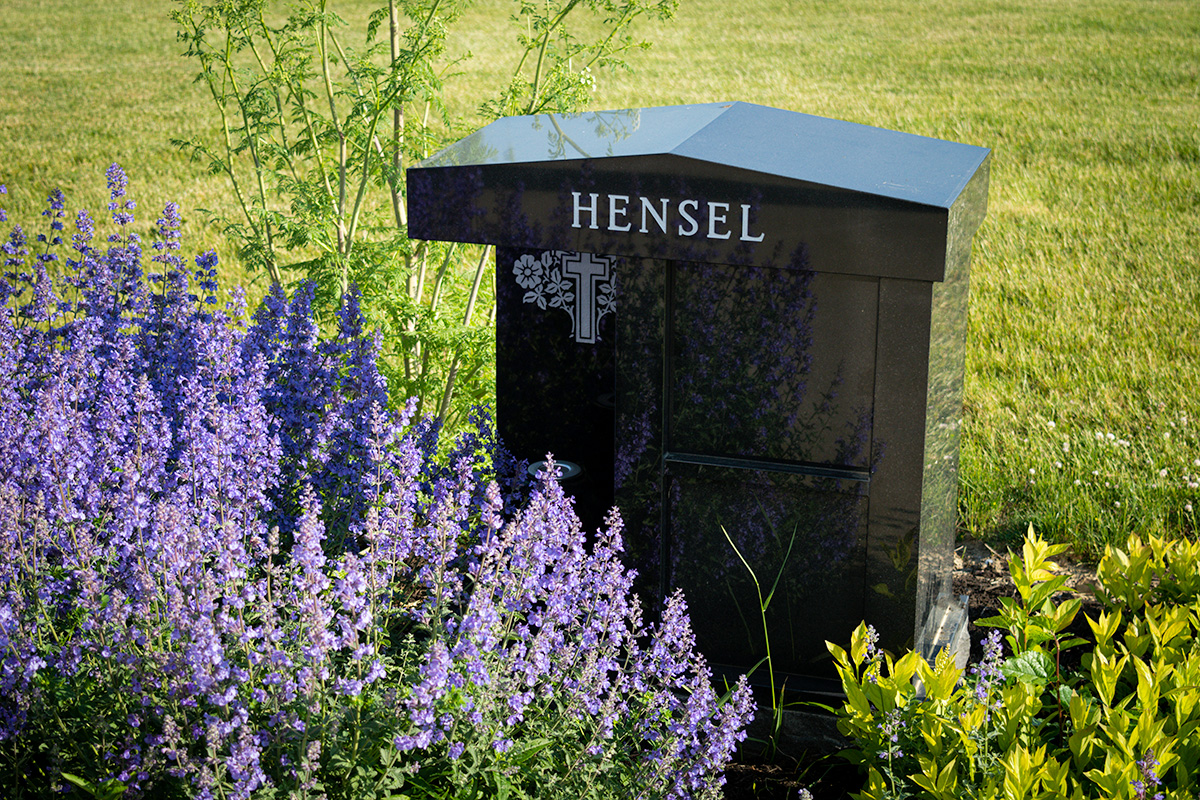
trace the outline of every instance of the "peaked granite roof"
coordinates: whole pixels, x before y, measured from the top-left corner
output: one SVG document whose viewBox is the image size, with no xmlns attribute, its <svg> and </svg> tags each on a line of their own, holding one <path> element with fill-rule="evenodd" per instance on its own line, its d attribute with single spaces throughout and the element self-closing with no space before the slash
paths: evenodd
<svg viewBox="0 0 1200 800">
<path fill-rule="evenodd" d="M 673 156 L 870 195 L 941 208 L 949 208 L 991 152 L 984 148 L 741 102 L 719 103 L 569 114 L 548 114 L 502 118 L 419 164 L 420 168 L 574 161 L 616 157 Z"/>
</svg>

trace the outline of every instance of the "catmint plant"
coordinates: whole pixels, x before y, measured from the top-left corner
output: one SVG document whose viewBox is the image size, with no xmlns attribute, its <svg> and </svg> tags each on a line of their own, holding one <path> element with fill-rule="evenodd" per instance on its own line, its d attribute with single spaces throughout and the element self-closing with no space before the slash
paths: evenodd
<svg viewBox="0 0 1200 800">
<path fill-rule="evenodd" d="M 978 704 L 994 709 L 999 703 L 998 698 L 994 697 L 994 692 L 998 685 L 1003 683 L 1004 678 L 1001 668 L 1003 657 L 1003 643 L 1000 631 L 992 629 L 983 641 L 983 654 L 979 662 L 969 668 L 968 673 L 975 679 L 974 696 Z"/>
<path fill-rule="evenodd" d="M 321 338 L 313 310 L 313 286 L 273 290 L 249 318 L 239 293 L 221 305 L 214 252 L 181 257 L 178 207 L 167 205 L 145 247 L 122 169 L 109 168 L 111 234 L 81 211 L 68 232 L 64 197 L 49 195 L 48 232 L 33 246 L 19 227 L 8 239 L 0 311 L 0 787 L 8 797 L 55 797 L 75 786 L 98 796 L 218 798 L 439 796 L 449 780 L 485 793 L 617 797 L 634 785 L 647 797 L 714 797 L 753 708 L 745 681 L 719 697 L 694 643 L 683 597 L 671 597 L 657 623 L 645 619 L 623 564 L 620 520 L 615 512 L 590 544 L 561 489 L 547 474 L 533 486 L 499 444 L 488 412 L 472 411 L 469 430 L 445 441 L 438 421 L 415 416 L 415 403 L 393 403 L 377 366 L 380 338 L 368 331 L 354 287 L 345 294 L 334 337 Z"/>
<path fill-rule="evenodd" d="M 1154 790 L 1162 783 L 1156 773 L 1159 763 L 1155 758 L 1153 749 L 1148 748 L 1141 759 L 1137 760 L 1136 765 L 1138 772 L 1138 776 L 1130 782 L 1137 800 L 1163 800 L 1163 793 Z"/>
</svg>

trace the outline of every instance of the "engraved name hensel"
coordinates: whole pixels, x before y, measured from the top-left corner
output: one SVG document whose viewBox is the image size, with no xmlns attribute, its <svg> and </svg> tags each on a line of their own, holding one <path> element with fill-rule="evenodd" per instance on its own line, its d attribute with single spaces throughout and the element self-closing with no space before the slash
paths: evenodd
<svg viewBox="0 0 1200 800">
<path fill-rule="evenodd" d="M 702 201 L 692 199 L 672 200 L 668 198 L 631 197 L 627 195 L 588 193 L 586 200 L 581 192 L 572 192 L 572 227 L 619 232 L 635 232 L 648 235 L 656 230 L 664 235 L 670 233 L 682 237 L 703 236 L 708 239 L 728 240 L 735 232 L 729 220 L 731 203 L 709 201 L 703 203 L 707 208 L 707 223 L 703 228 L 698 218 Z M 751 204 L 740 204 L 740 228 L 738 240 L 744 242 L 763 242 L 765 234 L 753 235 L 750 230 Z M 667 222 L 673 205 L 678 219 L 673 226 Z"/>
</svg>

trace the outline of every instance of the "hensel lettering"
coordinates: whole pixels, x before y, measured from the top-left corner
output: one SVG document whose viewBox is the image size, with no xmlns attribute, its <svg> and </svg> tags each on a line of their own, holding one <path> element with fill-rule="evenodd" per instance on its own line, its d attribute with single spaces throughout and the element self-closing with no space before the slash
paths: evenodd
<svg viewBox="0 0 1200 800">
<path fill-rule="evenodd" d="M 710 201 L 704 203 L 707 221 L 706 227 L 702 228 L 701 201 L 694 199 L 672 200 L 668 198 L 631 197 L 627 195 L 606 195 L 603 202 L 599 193 L 572 192 L 572 227 L 599 230 L 603 222 L 605 230 L 617 232 L 658 233 L 667 234 L 672 228 L 667 221 L 673 204 L 678 220 L 672 230 L 679 237 L 693 237 L 701 235 L 708 239 L 731 239 L 736 231 L 740 242 L 762 242 L 766 238 L 764 233 L 755 234 L 751 232 L 751 204 L 739 204 L 740 215 L 736 214 L 730 219 L 731 203 Z M 735 220 L 740 222 L 740 228 L 735 227 Z"/>
<path fill-rule="evenodd" d="M 688 211 L 689 207 L 693 210 L 698 209 L 698 201 L 689 199 L 681 202 L 678 207 L 679 213 L 687 222 L 689 227 L 685 228 L 683 225 L 679 225 L 677 229 L 679 235 L 689 237 L 695 235 L 698 229 L 698 224 L 694 217 Z"/>
<path fill-rule="evenodd" d="M 572 227 L 576 228 L 580 228 L 580 217 L 581 211 L 587 211 L 591 216 L 591 221 L 589 228 L 594 229 L 598 229 L 598 225 L 596 221 L 597 213 L 598 193 L 590 193 L 590 206 L 582 207 L 580 200 L 580 193 L 573 191 L 574 210 L 573 223 Z"/>
<path fill-rule="evenodd" d="M 620 195 L 609 195 L 609 222 L 608 229 L 616 231 L 629 231 L 632 227 L 631 223 L 617 224 L 618 217 L 624 218 L 627 212 L 628 196 Z"/>
</svg>

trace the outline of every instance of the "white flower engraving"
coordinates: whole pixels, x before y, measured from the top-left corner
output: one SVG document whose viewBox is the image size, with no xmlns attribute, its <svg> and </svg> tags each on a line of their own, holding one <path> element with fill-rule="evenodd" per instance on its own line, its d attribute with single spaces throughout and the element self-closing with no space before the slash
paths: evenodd
<svg viewBox="0 0 1200 800">
<path fill-rule="evenodd" d="M 517 283 L 521 288 L 530 289 L 541 282 L 543 274 L 543 265 L 541 261 L 528 254 L 520 257 L 514 265 L 514 273 Z"/>
<path fill-rule="evenodd" d="M 513 272 L 518 286 L 525 290 L 522 302 L 537 305 L 539 309 L 561 308 L 572 317 L 572 335 L 578 342 L 591 344 L 598 340 L 598 323 L 605 315 L 615 313 L 615 288 L 612 271 L 612 257 L 556 251 L 543 251 L 539 257 L 527 254 L 521 256 L 513 263 Z M 577 298 L 582 303 L 583 307 L 577 306 Z"/>
</svg>

